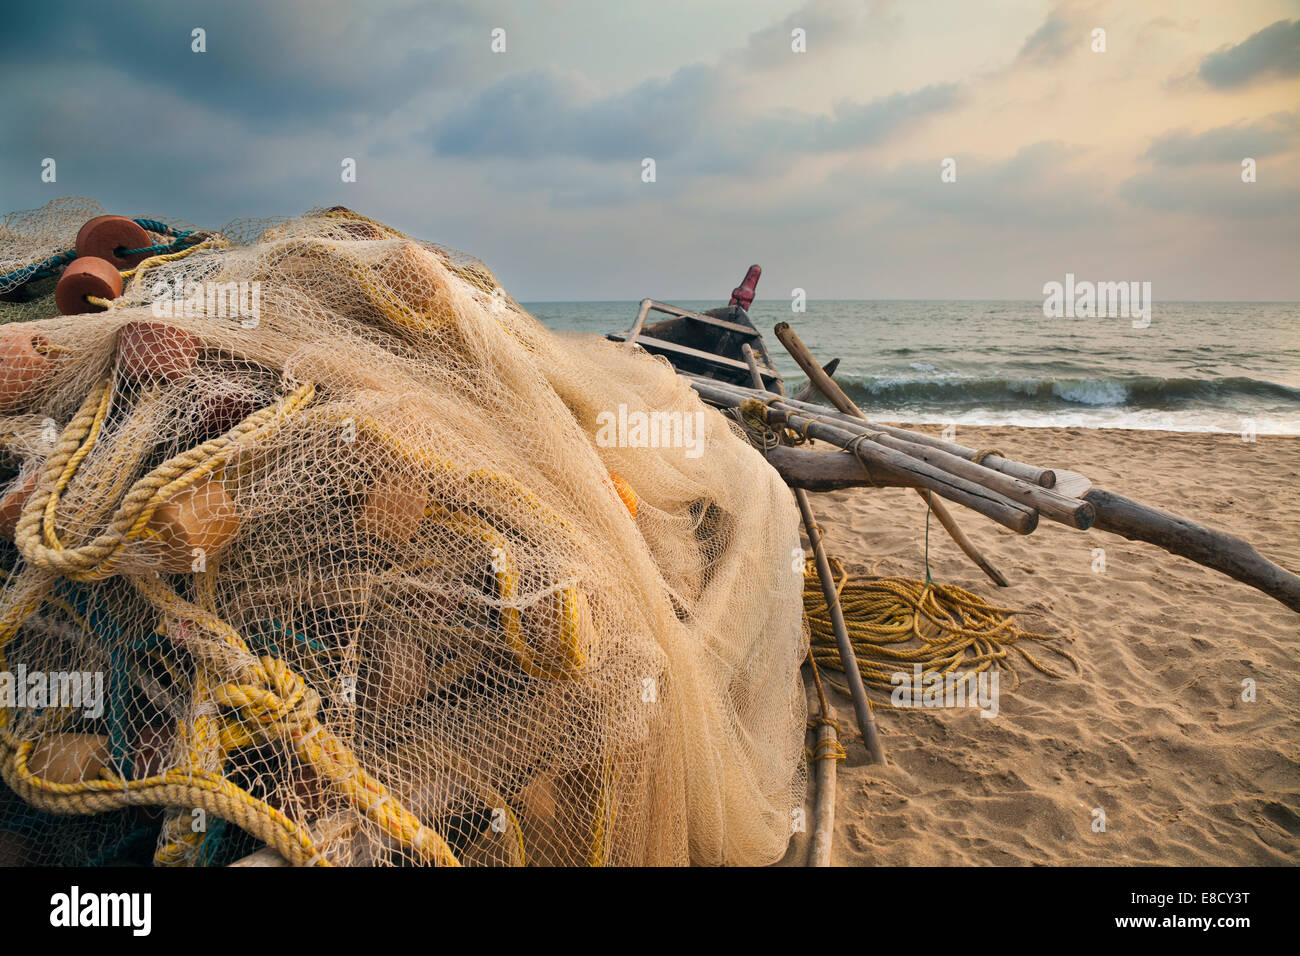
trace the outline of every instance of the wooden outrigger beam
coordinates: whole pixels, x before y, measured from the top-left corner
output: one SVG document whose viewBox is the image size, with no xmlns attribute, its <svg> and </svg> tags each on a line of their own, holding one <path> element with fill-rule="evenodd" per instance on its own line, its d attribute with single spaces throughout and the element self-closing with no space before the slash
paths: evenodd
<svg viewBox="0 0 1300 956">
<path fill-rule="evenodd" d="M 980 456 L 979 468 L 1021 478 L 1027 486 L 1036 483 L 1045 493 L 1055 481 L 1055 472 L 990 454 L 981 456 L 973 450 L 907 430 L 858 419 L 826 408 L 779 397 L 767 392 L 692 375 L 682 375 L 706 403 L 722 408 L 736 408 L 753 399 L 766 405 L 779 421 L 842 448 L 852 442 L 854 452 L 825 453 L 788 447 L 769 449 L 766 459 L 792 487 L 816 491 L 865 486 L 923 487 L 946 499 L 963 504 L 1020 533 L 1032 532 L 1040 511 L 1011 498 L 895 449 L 884 447 L 872 434 L 896 437 L 942 450 L 969 461 Z M 1300 577 L 1265 558 L 1245 540 L 1097 487 L 1074 499 L 1091 508 L 1091 527 L 1133 540 L 1144 541 L 1222 573 L 1270 595 L 1291 609 L 1300 612 Z M 1040 509 L 1044 517 L 1061 520 L 1058 507 Z M 1064 520 L 1067 526 L 1080 527 L 1078 520 Z"/>
</svg>

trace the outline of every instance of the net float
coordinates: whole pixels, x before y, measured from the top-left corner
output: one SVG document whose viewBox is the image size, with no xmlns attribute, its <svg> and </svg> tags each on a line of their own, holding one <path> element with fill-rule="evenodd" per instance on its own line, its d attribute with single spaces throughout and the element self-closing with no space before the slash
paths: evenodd
<svg viewBox="0 0 1300 956">
<path fill-rule="evenodd" d="M 430 693 L 428 663 L 425 649 L 416 635 L 394 633 L 385 641 L 379 643 L 370 662 L 365 683 L 365 692 L 368 700 L 391 712 L 408 712 Z"/>
<path fill-rule="evenodd" d="M 7 413 L 25 409 L 30 406 L 33 395 L 49 377 L 56 361 L 49 342 L 44 335 L 34 333 L 24 324 L 14 323 L 0 327 L 0 413 Z"/>
<path fill-rule="evenodd" d="M 124 253 L 128 250 L 144 249 L 151 246 L 153 242 L 146 230 L 133 220 L 118 215 L 102 215 L 87 221 L 79 231 L 74 245 L 79 257 L 94 257 L 105 260 L 120 270 L 132 269 L 149 256 L 149 252 Z"/>
<path fill-rule="evenodd" d="M 240 520 L 237 508 L 226 492 L 220 480 L 208 475 L 173 495 L 155 511 L 147 526 L 146 537 L 162 545 L 158 569 L 174 573 L 185 573 L 195 570 L 195 563 L 219 553 L 229 545 L 239 530 Z"/>
<path fill-rule="evenodd" d="M 385 233 L 376 226 L 368 222 L 360 221 L 349 221 L 340 224 L 342 228 L 354 238 L 361 240 L 376 240 L 385 238 Z"/>
<path fill-rule="evenodd" d="M 101 735 L 73 733 L 56 733 L 44 737 L 35 747 L 27 761 L 28 768 L 33 775 L 48 782 L 59 784 L 72 784 L 98 779 L 109 764 L 109 741 L 107 736 Z"/>
<path fill-rule="evenodd" d="M 352 210 L 343 206 L 334 206 L 326 209 L 326 214 L 337 214 L 358 216 L 356 220 L 346 220 L 334 223 L 353 238 L 363 240 L 375 240 L 385 238 L 387 234 L 377 225 L 361 218 Z"/>
<path fill-rule="evenodd" d="M 105 311 L 105 307 L 89 303 L 85 297 L 92 296 L 104 299 L 115 299 L 121 296 L 123 289 L 123 281 L 118 268 L 108 261 L 98 257 L 84 256 L 76 259 L 66 267 L 55 288 L 55 303 L 61 314 L 68 315 L 83 314 Z"/>
<path fill-rule="evenodd" d="M 199 406 L 200 431 L 205 435 L 214 435 L 223 434 L 233 428 L 258 409 L 258 403 L 251 394 L 210 393 L 200 399 Z"/>
<path fill-rule="evenodd" d="M 436 311 L 447 268 L 445 262 L 437 255 L 416 242 L 408 240 L 404 242 L 379 265 L 379 274 L 385 284 L 413 310 L 421 314 L 426 314 Z"/>
<path fill-rule="evenodd" d="M 611 473 L 609 477 L 618 496 L 622 501 L 633 518 L 637 515 L 639 504 L 638 496 L 627 481 L 619 475 Z"/>
<path fill-rule="evenodd" d="M 390 476 L 382 479 L 370 488 L 363 503 L 360 526 L 364 532 L 393 545 L 404 545 L 412 539 L 426 515 L 427 495 L 424 491 L 412 488 L 395 477 Z"/>
<path fill-rule="evenodd" d="M 132 321 L 123 326 L 119 334 L 118 349 L 124 372 L 136 380 L 161 380 L 173 382 L 185 377 L 196 364 L 200 353 L 201 340 L 179 328 L 164 323 L 145 321 Z"/>
<path fill-rule="evenodd" d="M 34 469 L 25 474 L 21 473 L 13 480 L 0 498 L 0 537 L 12 539 L 21 513 L 28 499 L 35 489 L 39 480 L 39 470 Z"/>
</svg>

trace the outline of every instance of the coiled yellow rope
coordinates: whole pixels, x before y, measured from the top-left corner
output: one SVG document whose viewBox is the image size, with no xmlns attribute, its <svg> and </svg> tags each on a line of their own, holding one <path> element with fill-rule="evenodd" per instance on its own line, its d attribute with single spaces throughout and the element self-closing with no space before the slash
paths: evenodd
<svg viewBox="0 0 1300 956">
<path fill-rule="evenodd" d="M 1038 644 L 1071 663 L 1077 673 L 1081 668 L 1076 658 L 1060 646 L 1056 636 L 1022 630 L 1012 619 L 1022 611 L 990 605 L 978 596 L 959 587 L 901 578 L 852 577 L 837 558 L 830 561 L 849 637 L 858 658 L 862 678 L 868 685 L 891 691 L 897 683 L 892 676 L 920 664 L 924 673 L 947 674 L 961 669 L 971 675 L 1004 666 L 1017 677 L 1009 655 L 1013 650 L 1036 670 L 1051 678 L 1065 677 L 1030 653 L 1025 644 Z M 826 603 L 813 561 L 805 566 L 804 607 L 811 631 L 811 657 L 825 669 L 843 670 Z"/>
</svg>

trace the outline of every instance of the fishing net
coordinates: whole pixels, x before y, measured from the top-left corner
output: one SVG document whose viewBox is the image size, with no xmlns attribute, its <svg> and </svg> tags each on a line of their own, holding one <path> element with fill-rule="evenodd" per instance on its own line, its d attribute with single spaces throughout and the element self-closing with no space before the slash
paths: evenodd
<svg viewBox="0 0 1300 956">
<path fill-rule="evenodd" d="M 483 264 L 337 207 L 290 220 L 237 223 L 207 235 L 171 221 L 144 220 L 149 243 L 116 299 L 85 295 L 85 314 L 58 315 L 53 290 L 61 264 L 30 274 L 72 247 L 95 204 L 66 200 L 0 225 L 0 268 L 9 278 L 0 312 L 0 489 L 0 733 L 0 863 L 226 864 L 266 845 L 292 864 L 765 864 L 782 856 L 803 798 L 805 707 L 798 669 L 806 653 L 797 515 L 780 477 L 661 360 L 592 336 L 556 336 L 518 307 Z"/>
</svg>

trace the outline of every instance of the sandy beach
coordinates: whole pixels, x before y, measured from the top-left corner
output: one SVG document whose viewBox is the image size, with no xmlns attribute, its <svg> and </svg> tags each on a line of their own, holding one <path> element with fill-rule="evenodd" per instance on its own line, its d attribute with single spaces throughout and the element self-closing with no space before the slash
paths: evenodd
<svg viewBox="0 0 1300 956">
<path fill-rule="evenodd" d="M 1065 635 L 1084 672 L 1052 681 L 1021 665 L 1021 683 L 1003 679 L 999 715 L 984 720 L 975 709 L 895 709 L 880 691 L 870 691 L 889 760 L 887 767 L 868 766 L 848 697 L 832 692 L 849 756 L 840 764 L 833 865 L 1191 865 L 1290 865 L 1300 860 L 1300 686 L 1293 675 L 1300 616 L 1243 584 L 1142 543 L 1095 531 L 1078 532 L 1044 520 L 1032 535 L 1018 536 L 964 509 L 953 508 L 964 529 L 1012 583 L 995 589 L 934 523 L 929 536 L 933 579 L 966 587 L 993 603 L 1041 611 L 1020 621 L 1026 628 Z M 956 440 L 973 447 L 997 447 L 1020 460 L 1081 471 L 1097 485 L 1244 537 L 1267 557 L 1292 570 L 1300 568 L 1300 437 L 1262 437 L 1250 444 L 1237 435 L 1169 432 L 966 427 Z M 925 508 L 908 489 L 867 489 L 813 496 L 831 555 L 876 574 L 924 578 Z M 784 862 L 804 863 L 807 836 L 795 839 Z M 1106 571 L 1093 571 L 1095 548 L 1105 548 Z M 1255 702 L 1243 702 L 1243 680 L 1255 682 Z M 1105 832 L 1094 830 L 1097 808 L 1105 812 Z"/>
</svg>

